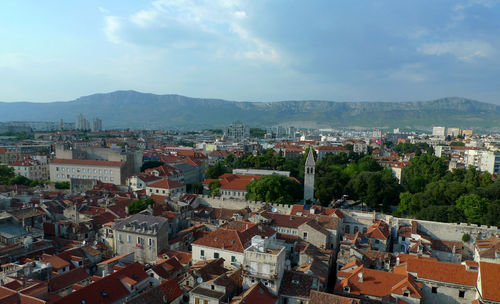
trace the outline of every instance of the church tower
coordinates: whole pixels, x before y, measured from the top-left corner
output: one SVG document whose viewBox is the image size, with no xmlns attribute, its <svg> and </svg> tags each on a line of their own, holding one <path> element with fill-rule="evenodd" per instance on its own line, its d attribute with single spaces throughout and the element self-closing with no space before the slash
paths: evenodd
<svg viewBox="0 0 500 304">
<path fill-rule="evenodd" d="M 305 164 L 304 177 L 304 203 L 305 203 L 309 200 L 312 202 L 314 199 L 314 189 L 315 167 L 315 162 L 313 154 L 312 147 L 311 147 L 307 156 Z"/>
</svg>

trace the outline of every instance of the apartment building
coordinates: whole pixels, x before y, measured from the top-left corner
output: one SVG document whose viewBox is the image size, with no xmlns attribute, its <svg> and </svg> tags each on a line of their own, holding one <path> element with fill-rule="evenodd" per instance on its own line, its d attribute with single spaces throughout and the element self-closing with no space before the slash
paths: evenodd
<svg viewBox="0 0 500 304">
<path fill-rule="evenodd" d="M 286 266 L 286 251 L 285 247 L 267 238 L 256 235 L 251 240 L 251 246 L 244 250 L 243 271 L 243 288 L 248 289 L 257 282 L 260 282 L 276 295 L 280 287 L 280 283 Z"/>
<path fill-rule="evenodd" d="M 52 160 L 49 164 L 50 180 L 56 182 L 69 181 L 72 179 L 93 179 L 108 183 L 112 183 L 118 185 L 125 184 L 126 178 L 127 177 L 124 170 L 125 162 L 117 161 L 96 160 L 76 159 L 56 159 L 58 158 Z"/>
<path fill-rule="evenodd" d="M 136 261 L 143 263 L 147 263 L 155 260 L 162 249 L 168 249 L 168 222 L 166 218 L 140 214 L 136 214 L 123 220 L 118 221 L 112 226 L 115 252 L 118 255 L 134 252 Z"/>
</svg>

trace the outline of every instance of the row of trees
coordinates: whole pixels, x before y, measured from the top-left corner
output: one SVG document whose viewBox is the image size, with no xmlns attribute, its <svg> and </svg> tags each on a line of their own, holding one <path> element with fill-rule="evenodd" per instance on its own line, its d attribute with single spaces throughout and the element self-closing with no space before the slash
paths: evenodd
<svg viewBox="0 0 500 304">
<path fill-rule="evenodd" d="M 450 222 L 465 222 L 492 225 L 500 225 L 500 180 L 493 182 L 491 174 L 477 170 L 472 166 L 467 169 L 459 168 L 449 172 L 446 160 L 429 154 L 423 154 L 412 159 L 412 164 L 403 170 L 405 185 L 405 190 L 400 196 L 400 201 L 395 216 L 408 216 L 426 220 Z"/>
<path fill-rule="evenodd" d="M 334 199 L 347 195 L 352 199 L 358 199 L 363 201 L 370 207 L 379 210 L 388 210 L 391 205 L 398 205 L 401 188 L 396 178 L 393 176 L 391 171 L 380 166 L 371 156 L 354 153 L 341 153 L 337 155 L 328 154 L 321 160 L 316 163 L 315 190 L 315 198 L 323 205 L 328 205 Z"/>
</svg>

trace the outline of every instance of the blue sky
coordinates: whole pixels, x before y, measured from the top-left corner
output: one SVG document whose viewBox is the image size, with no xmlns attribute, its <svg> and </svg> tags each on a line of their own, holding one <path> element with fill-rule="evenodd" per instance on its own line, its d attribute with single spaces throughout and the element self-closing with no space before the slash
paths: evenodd
<svg viewBox="0 0 500 304">
<path fill-rule="evenodd" d="M 195 97 L 208 97 L 247 101 L 259 101 L 315 99 L 342 101 L 387 101 L 426 100 L 449 96 L 460 96 L 500 104 L 500 2 L 491 0 L 437 1 L 335 1 L 254 0 L 250 1 L 226 0 L 146 0 L 26 1 L 1 1 L 0 8 L 0 101 L 45 101 L 68 100 L 95 93 L 129 89 L 160 94 L 174 93 Z"/>
</svg>

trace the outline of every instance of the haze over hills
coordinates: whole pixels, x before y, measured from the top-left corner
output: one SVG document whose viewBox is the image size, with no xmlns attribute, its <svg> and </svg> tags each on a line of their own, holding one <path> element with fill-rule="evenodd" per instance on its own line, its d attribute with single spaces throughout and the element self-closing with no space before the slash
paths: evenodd
<svg viewBox="0 0 500 304">
<path fill-rule="evenodd" d="M 43 103 L 25 102 L 0 102 L 0 121 L 58 121 L 61 117 L 67 122 L 73 122 L 80 112 L 88 118 L 97 117 L 102 118 L 105 128 L 169 128 L 194 129 L 222 127 L 235 120 L 240 120 L 251 126 L 261 127 L 282 124 L 316 127 L 390 127 L 427 129 L 434 125 L 454 126 L 464 128 L 497 129 L 500 125 L 500 106 L 458 97 L 444 98 L 431 101 L 401 102 L 353 102 L 307 101 L 245 102 L 228 101 L 219 99 L 192 98 L 178 95 L 158 95 L 133 91 L 118 91 L 110 93 L 98 94 L 81 97 L 72 101 Z"/>
</svg>

